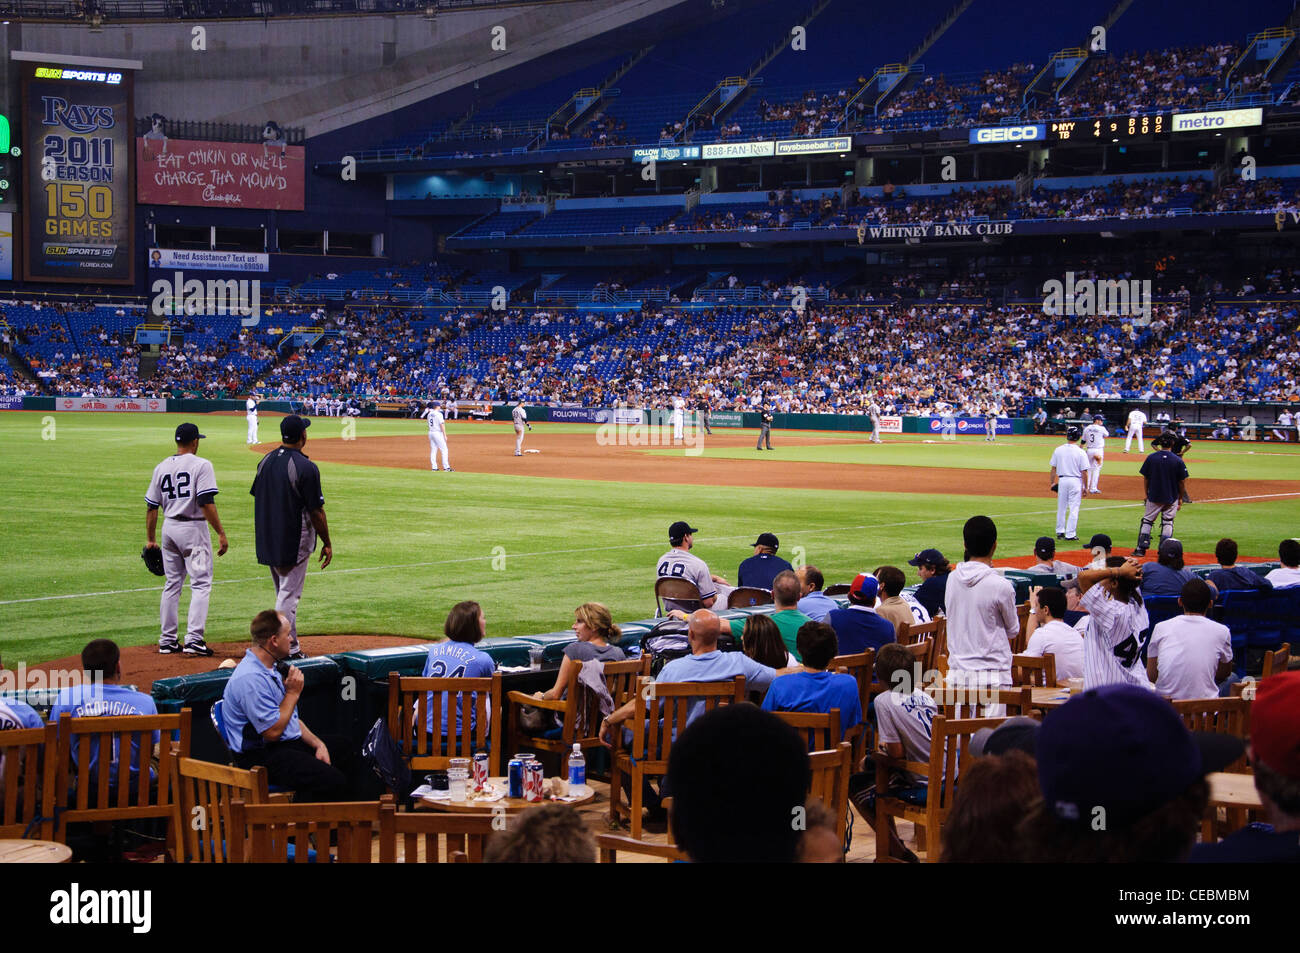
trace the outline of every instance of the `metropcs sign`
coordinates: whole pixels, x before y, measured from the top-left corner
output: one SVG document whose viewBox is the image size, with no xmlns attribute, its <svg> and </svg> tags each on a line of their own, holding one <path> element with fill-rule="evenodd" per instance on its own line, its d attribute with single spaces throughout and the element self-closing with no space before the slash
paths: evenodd
<svg viewBox="0 0 1300 953">
<path fill-rule="evenodd" d="M 969 143 L 974 144 L 1005 143 L 1036 141 L 1046 140 L 1047 130 L 1046 124 L 1029 124 L 1020 126 L 1011 125 L 1003 126 L 974 128 L 969 130 Z"/>
</svg>

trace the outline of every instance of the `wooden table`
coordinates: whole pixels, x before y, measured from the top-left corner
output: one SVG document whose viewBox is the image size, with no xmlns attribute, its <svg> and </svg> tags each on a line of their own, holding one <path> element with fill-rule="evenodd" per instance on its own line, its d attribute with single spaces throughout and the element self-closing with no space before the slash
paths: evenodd
<svg viewBox="0 0 1300 953">
<path fill-rule="evenodd" d="M 1071 697 L 1068 688 L 1034 687 L 1031 691 L 1032 702 L 1035 707 L 1046 711 L 1058 708 L 1065 704 Z"/>
<path fill-rule="evenodd" d="M 414 804 L 416 810 L 428 810 L 451 813 L 482 814 L 490 814 L 500 808 L 507 813 L 516 813 L 546 803 L 564 803 L 576 807 L 590 803 L 597 795 L 589 784 L 586 796 L 577 799 L 552 802 L 546 798 L 539 802 L 530 802 L 520 798 L 503 797 L 495 800 L 453 801 L 436 801 L 424 798 L 417 799 Z M 507 778 L 490 778 L 488 783 L 504 791 L 508 789 Z"/>
<path fill-rule="evenodd" d="M 18 839 L 0 839 L 0 863 L 66 863 L 71 861 L 72 849 L 66 845 L 50 841 Z"/>
<path fill-rule="evenodd" d="M 1210 788 L 1210 798 L 1202 825 L 1202 842 L 1213 843 L 1221 836 L 1232 833 L 1246 826 L 1248 819 L 1247 810 L 1262 811 L 1262 803 L 1254 782 L 1254 775 L 1247 773 L 1216 772 L 1205 776 Z M 1218 820 L 1218 809 L 1225 808 L 1223 822 Z"/>
<path fill-rule="evenodd" d="M 1216 772 L 1205 776 L 1210 786 L 1210 806 L 1261 810 L 1263 806 L 1254 782 L 1254 775 L 1247 773 Z"/>
</svg>

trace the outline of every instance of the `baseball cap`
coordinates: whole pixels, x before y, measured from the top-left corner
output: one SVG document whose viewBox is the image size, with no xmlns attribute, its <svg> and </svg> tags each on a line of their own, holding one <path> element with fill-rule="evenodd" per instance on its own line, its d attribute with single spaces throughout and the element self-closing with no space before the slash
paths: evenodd
<svg viewBox="0 0 1300 953">
<path fill-rule="evenodd" d="M 669 527 L 669 538 L 670 542 L 675 543 L 680 542 L 686 535 L 697 533 L 699 529 L 691 527 L 689 523 L 685 521 L 676 521 Z"/>
<path fill-rule="evenodd" d="M 1109 551 L 1113 548 L 1113 542 L 1109 536 L 1101 533 L 1096 533 L 1089 541 L 1086 545 L 1086 548 L 1091 549 L 1098 546 L 1102 546 Z"/>
<path fill-rule="evenodd" d="M 1104 416 L 1100 414 L 1096 414 L 1092 417 L 1094 422 L 1104 422 Z"/>
<path fill-rule="evenodd" d="M 175 441 L 178 443 L 189 443 L 196 439 L 201 439 L 207 436 L 200 433 L 198 427 L 192 423 L 185 422 L 177 426 L 175 433 Z"/>
<path fill-rule="evenodd" d="M 1047 717 L 1037 735 L 1035 754 L 1044 801 L 1058 818 L 1083 824 L 1093 823 L 1095 810 L 1104 809 L 1108 830 L 1132 823 L 1182 794 L 1188 786 L 1208 773 L 1220 771 L 1241 757 L 1245 744 L 1233 735 L 1189 732 L 1169 702 L 1151 690 L 1133 685 L 1111 684 L 1076 695 Z"/>
<path fill-rule="evenodd" d="M 870 601 L 878 596 L 879 586 L 878 581 L 873 575 L 866 573 L 859 573 L 850 585 L 850 595 L 856 595 L 865 601 Z"/>
<path fill-rule="evenodd" d="M 1179 557 L 1183 555 L 1184 550 L 1180 541 L 1172 537 L 1162 541 L 1159 546 L 1158 551 L 1158 556 Z"/>
<path fill-rule="evenodd" d="M 1078 440 L 1081 436 L 1081 432 L 1079 428 L 1074 426 L 1072 426 L 1067 429 L 1066 436 L 1068 441 Z"/>
<path fill-rule="evenodd" d="M 779 549 L 779 543 L 778 539 L 774 534 L 765 532 L 760 534 L 752 545 L 757 546 L 765 546 L 770 547 L 774 550 Z"/>
<path fill-rule="evenodd" d="M 931 548 L 922 550 L 918 554 L 908 561 L 908 564 L 913 566 L 930 565 L 943 565 L 948 562 L 944 557 L 941 552 L 936 549 Z"/>
<path fill-rule="evenodd" d="M 1039 557 L 1045 559 L 1049 558 L 1055 554 L 1056 550 L 1055 541 L 1050 537 L 1044 536 L 1038 538 L 1035 544 L 1034 550 L 1034 554 Z"/>
<path fill-rule="evenodd" d="M 305 433 L 306 428 L 310 426 L 311 421 L 296 415 L 290 415 L 283 418 L 280 423 L 280 429 L 283 441 L 290 443 L 296 443 Z"/>
<path fill-rule="evenodd" d="M 1016 716 L 1006 720 L 996 728 L 984 728 L 977 731 L 971 736 L 970 751 L 973 756 L 1000 755 L 1012 750 L 1020 750 L 1034 757 L 1036 750 L 1037 734 L 1041 726 L 1037 720 L 1026 716 Z"/>
<path fill-rule="evenodd" d="M 1256 760 L 1277 773 L 1292 779 L 1300 779 L 1300 670 L 1270 677 L 1259 682 L 1251 711 L 1251 742 Z"/>
</svg>

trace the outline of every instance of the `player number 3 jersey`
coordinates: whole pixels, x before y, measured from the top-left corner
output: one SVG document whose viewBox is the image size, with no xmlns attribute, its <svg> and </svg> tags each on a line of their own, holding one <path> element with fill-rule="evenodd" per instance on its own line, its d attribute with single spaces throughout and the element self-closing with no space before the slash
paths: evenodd
<svg viewBox="0 0 1300 953">
<path fill-rule="evenodd" d="M 218 491 L 213 467 L 210 461 L 195 454 L 186 453 L 172 456 L 159 463 L 155 469 L 145 498 L 148 505 L 159 507 L 166 518 L 183 518 L 198 520 L 203 518 L 202 508 L 197 499 L 206 495 L 215 495 Z"/>
</svg>

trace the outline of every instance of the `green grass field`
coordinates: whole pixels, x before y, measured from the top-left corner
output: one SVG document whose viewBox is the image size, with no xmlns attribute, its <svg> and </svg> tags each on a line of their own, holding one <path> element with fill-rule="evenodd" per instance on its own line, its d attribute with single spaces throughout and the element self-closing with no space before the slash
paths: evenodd
<svg viewBox="0 0 1300 953">
<path fill-rule="evenodd" d="M 301 634 L 386 633 L 429 637 L 439 635 L 446 610 L 462 598 L 483 603 L 491 635 L 519 635 L 568 628 L 574 606 L 590 599 L 608 604 L 620 620 L 652 615 L 654 561 L 666 548 L 666 526 L 679 517 L 700 528 L 695 552 L 731 582 L 756 533 L 770 529 L 781 537 L 781 554 L 792 559 L 797 547 L 834 582 L 884 563 L 898 564 L 928 545 L 959 559 L 961 523 L 977 512 L 995 516 L 1000 530 L 999 555 L 1026 555 L 1036 537 L 1053 529 L 1055 502 L 1045 499 L 669 485 L 672 451 L 648 450 L 660 483 L 626 484 L 321 464 L 335 554 L 333 566 L 309 575 L 298 620 Z M 92 637 L 110 637 L 125 645 L 157 642 L 159 586 L 138 558 L 144 539 L 144 494 L 153 466 L 170 452 L 177 415 L 43 414 L 0 413 L 0 652 L 7 667 L 73 655 Z M 211 641 L 244 640 L 251 615 L 272 605 L 270 577 L 255 561 L 250 486 L 258 455 L 245 448 L 243 416 L 198 417 L 222 492 L 217 501 L 232 547 L 217 563 L 207 634 Z M 1009 437 L 987 446 L 979 436 L 938 443 L 901 442 L 867 448 L 860 435 L 839 434 L 832 445 L 781 448 L 777 430 L 772 459 L 970 468 L 969 479 L 998 492 L 994 468 L 1045 472 L 1053 438 Z M 1297 534 L 1300 495 L 1232 504 L 1198 503 L 1179 514 L 1176 532 L 1190 551 L 1210 551 L 1223 534 L 1239 539 L 1244 557 L 1275 558 L 1278 539 Z M 1194 478 L 1295 480 L 1300 494 L 1300 446 L 1197 443 L 1189 454 Z M 1132 545 L 1139 517 L 1138 502 L 1106 496 L 1085 501 L 1079 533 L 1107 532 L 1121 545 Z M 422 421 L 359 420 L 356 437 L 426 432 Z M 1142 458 L 1112 444 L 1103 477 L 1136 472 Z M 450 423 L 452 453 L 458 432 L 499 432 L 506 453 L 512 436 L 504 425 Z M 344 421 L 318 420 L 309 435 L 315 440 L 340 435 Z M 706 447 L 705 455 L 753 459 L 753 450 Z M 536 434 L 591 431 L 583 425 L 541 425 Z M 262 438 L 276 436 L 275 417 L 262 421 Z"/>
</svg>

